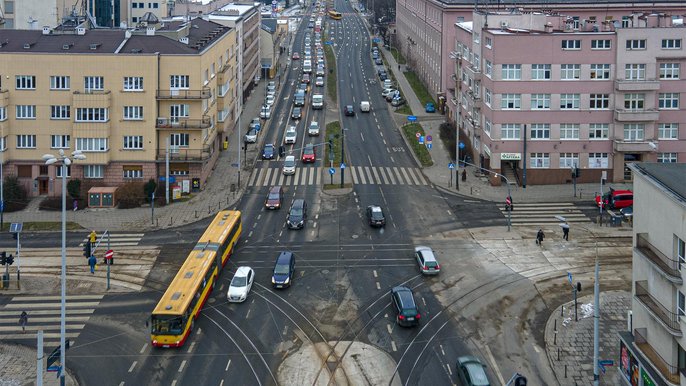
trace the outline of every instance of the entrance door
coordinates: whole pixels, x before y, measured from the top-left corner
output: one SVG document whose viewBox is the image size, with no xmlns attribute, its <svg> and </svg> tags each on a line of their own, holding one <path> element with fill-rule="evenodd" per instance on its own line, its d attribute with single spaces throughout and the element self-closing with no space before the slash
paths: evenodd
<svg viewBox="0 0 686 386">
<path fill-rule="evenodd" d="M 44 195 L 48 194 L 48 180 L 46 179 L 40 179 L 38 182 L 39 191 L 39 195 Z"/>
<path fill-rule="evenodd" d="M 632 154 L 628 153 L 624 155 L 624 180 L 627 181 L 632 181 L 632 172 L 630 168 L 628 166 L 629 163 L 638 162 L 642 159 L 640 154 Z"/>
</svg>

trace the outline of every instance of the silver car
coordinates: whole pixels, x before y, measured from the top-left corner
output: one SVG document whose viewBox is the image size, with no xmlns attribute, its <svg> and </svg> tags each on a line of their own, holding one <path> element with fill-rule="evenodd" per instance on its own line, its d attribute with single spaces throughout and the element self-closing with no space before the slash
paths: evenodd
<svg viewBox="0 0 686 386">
<path fill-rule="evenodd" d="M 284 139 L 284 143 L 287 144 L 295 144 L 297 139 L 297 134 L 296 127 L 294 126 L 289 126 L 285 133 Z"/>
<path fill-rule="evenodd" d="M 429 247 L 425 246 L 416 246 L 415 249 L 415 258 L 422 274 L 427 275 L 436 275 L 440 273 L 440 266 L 438 262 L 435 257 L 433 250 Z"/>
</svg>

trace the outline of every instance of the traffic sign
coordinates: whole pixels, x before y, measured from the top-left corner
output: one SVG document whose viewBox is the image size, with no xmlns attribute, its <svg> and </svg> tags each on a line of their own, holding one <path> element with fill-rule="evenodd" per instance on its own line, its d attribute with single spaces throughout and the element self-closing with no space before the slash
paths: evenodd
<svg viewBox="0 0 686 386">
<path fill-rule="evenodd" d="M 431 144 L 430 142 L 426 144 L 427 149 L 431 149 L 432 147 L 432 142 Z"/>
<path fill-rule="evenodd" d="M 448 164 L 448 168 L 451 170 L 453 170 L 455 168 L 455 164 L 451 162 Z"/>
<path fill-rule="evenodd" d="M 111 249 L 110 249 L 106 251 L 104 256 L 106 260 L 114 258 L 113 257 L 114 251 Z"/>
<path fill-rule="evenodd" d="M 573 282 L 572 273 L 570 272 L 567 273 L 569 283 L 572 284 Z"/>
<path fill-rule="evenodd" d="M 381 41 L 380 38 L 374 38 L 371 40 L 375 43 L 379 43 Z"/>
<path fill-rule="evenodd" d="M 458 147 L 460 148 L 458 149 L 463 149 L 465 148 L 465 144 L 463 142 L 459 142 Z"/>
<path fill-rule="evenodd" d="M 614 361 L 612 360 L 599 360 L 599 365 L 602 366 L 614 366 Z"/>
<path fill-rule="evenodd" d="M 418 139 L 421 137 L 421 133 L 420 132 L 416 132 L 415 137 L 416 135 L 417 140 Z"/>
<path fill-rule="evenodd" d="M 340 166 L 341 169 L 345 169 L 346 167 L 345 163 L 341 163 Z"/>
<path fill-rule="evenodd" d="M 328 45 L 332 45 L 333 44 L 332 41 L 326 41 L 325 44 Z"/>
<path fill-rule="evenodd" d="M 419 144 L 424 144 L 424 140 L 425 140 L 424 136 L 420 135 L 419 140 L 418 138 Z"/>
<path fill-rule="evenodd" d="M 412 115 L 410 115 L 406 117 L 409 122 L 413 122 L 417 121 L 417 116 Z"/>
<path fill-rule="evenodd" d="M 427 142 L 432 142 L 432 137 L 431 135 L 427 135 L 426 138 Z"/>
<path fill-rule="evenodd" d="M 330 169 L 329 167 L 329 174 L 331 174 L 331 175 L 335 174 L 335 168 L 331 167 Z"/>
<path fill-rule="evenodd" d="M 4 201 L 0 201 L 0 212 L 3 212 L 4 210 Z"/>
</svg>

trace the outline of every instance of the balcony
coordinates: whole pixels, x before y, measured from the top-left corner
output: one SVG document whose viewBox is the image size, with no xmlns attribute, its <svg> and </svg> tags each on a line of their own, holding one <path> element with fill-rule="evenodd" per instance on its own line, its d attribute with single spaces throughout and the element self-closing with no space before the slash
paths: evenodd
<svg viewBox="0 0 686 386">
<path fill-rule="evenodd" d="M 633 330 L 634 339 L 634 343 L 650 361 L 652 365 L 665 379 L 673 384 L 678 385 L 680 381 L 680 377 L 676 366 L 671 365 L 659 355 L 655 349 L 650 345 L 645 337 L 647 333 L 645 328 L 638 328 Z"/>
<path fill-rule="evenodd" d="M 179 148 L 178 147 L 171 150 L 169 157 L 170 162 L 199 162 L 204 161 L 210 158 L 212 154 L 212 148 L 208 145 L 201 149 Z M 166 162 L 166 149 L 157 149 L 157 162 Z"/>
<path fill-rule="evenodd" d="M 680 271 L 679 272 L 680 265 L 679 261 L 669 258 L 650 243 L 647 239 L 647 234 L 643 233 L 638 233 L 634 250 L 641 256 L 649 260 L 666 279 L 675 284 L 681 285 L 683 282 Z"/>
<path fill-rule="evenodd" d="M 211 90 L 208 88 L 204 88 L 200 90 L 177 89 L 171 90 L 157 90 L 156 95 L 157 100 L 165 100 L 169 99 L 174 100 L 182 100 L 205 99 L 209 99 L 211 96 Z"/>
<path fill-rule="evenodd" d="M 649 141 L 632 141 L 614 140 L 614 150 L 617 152 L 635 153 L 648 152 L 657 152 L 657 143 Z"/>
<path fill-rule="evenodd" d="M 615 109 L 615 120 L 623 122 L 637 122 L 654 121 L 658 120 L 659 116 L 659 111 L 655 109 L 643 109 L 639 110 L 619 109 Z"/>
<path fill-rule="evenodd" d="M 653 297 L 647 289 L 647 281 L 635 281 L 635 297 L 649 312 L 661 324 L 667 329 L 670 334 L 678 337 L 682 336 L 680 325 L 679 317 L 676 313 L 672 312 L 659 302 L 659 300 Z"/>
<path fill-rule="evenodd" d="M 156 128 L 159 129 L 177 130 L 182 129 L 187 130 L 202 129 L 206 129 L 211 127 L 211 121 L 209 117 L 205 116 L 200 119 L 180 118 L 176 117 L 172 118 L 168 117 L 158 117 L 156 121 Z"/>
<path fill-rule="evenodd" d="M 9 103 L 9 94 L 8 90 L 4 89 L 5 90 L 0 90 L 0 107 L 8 107 Z"/>
<path fill-rule="evenodd" d="M 476 67 L 471 64 L 470 64 L 466 66 L 465 67 L 469 75 L 475 80 L 480 80 L 481 78 L 482 72 L 481 74 L 480 68 Z"/>
<path fill-rule="evenodd" d="M 111 92 L 108 90 L 104 91 L 90 91 L 88 92 L 74 91 L 72 95 L 72 103 L 73 111 L 78 108 L 111 108 Z"/>
<path fill-rule="evenodd" d="M 620 79 L 615 79 L 615 89 L 618 91 L 652 91 L 660 89 L 660 84 L 659 80 L 653 79 L 634 80 Z"/>
</svg>

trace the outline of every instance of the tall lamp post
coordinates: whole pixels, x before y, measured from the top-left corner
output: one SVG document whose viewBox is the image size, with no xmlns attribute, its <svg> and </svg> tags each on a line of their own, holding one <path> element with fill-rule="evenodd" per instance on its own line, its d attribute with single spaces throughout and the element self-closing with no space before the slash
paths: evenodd
<svg viewBox="0 0 686 386">
<path fill-rule="evenodd" d="M 61 225 L 61 307 L 60 330 L 60 385 L 65 386 L 65 376 L 64 369 L 66 365 L 66 348 L 65 344 L 66 322 L 66 185 L 66 179 L 68 167 L 72 164 L 72 160 L 85 160 L 86 156 L 79 150 L 72 152 L 71 158 L 67 157 L 62 149 L 60 149 L 58 155 L 46 154 L 42 157 L 46 165 L 50 165 L 61 162 L 62 186 L 62 202 Z"/>
</svg>

